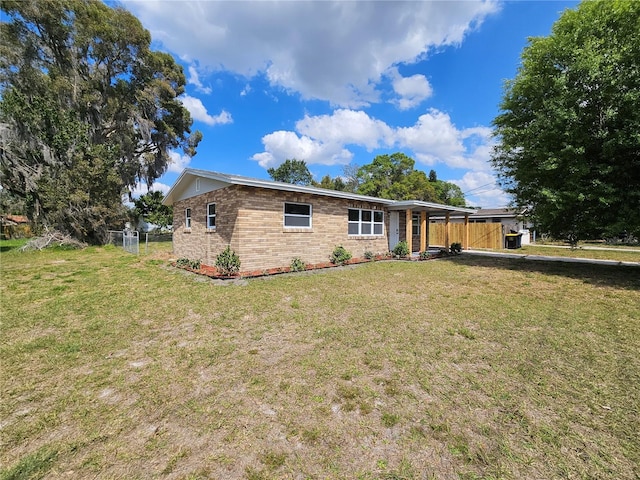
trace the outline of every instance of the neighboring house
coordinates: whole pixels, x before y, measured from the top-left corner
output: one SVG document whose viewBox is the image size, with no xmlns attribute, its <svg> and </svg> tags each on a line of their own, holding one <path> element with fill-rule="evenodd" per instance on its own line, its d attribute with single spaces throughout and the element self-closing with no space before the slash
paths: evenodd
<svg viewBox="0 0 640 480">
<path fill-rule="evenodd" d="M 337 191 L 193 169 L 185 169 L 165 197 L 164 204 L 173 206 L 173 248 L 176 256 L 200 260 L 205 264 L 214 266 L 217 255 L 229 245 L 238 255 L 242 263 L 242 271 L 249 271 L 287 266 L 297 256 L 307 263 L 326 263 L 335 247 L 341 245 L 351 252 L 354 257 L 362 257 L 364 252 L 385 253 L 391 250 L 401 241 L 407 241 L 412 251 L 427 250 L 428 216 L 449 214 L 468 215 L 476 210 L 418 201 L 397 201 Z M 419 244 L 414 246 L 414 214 L 418 215 Z"/>
<path fill-rule="evenodd" d="M 27 237 L 31 236 L 31 232 L 30 223 L 28 217 L 23 215 L 16 215 L 8 214 L 6 215 L 0 215 L 0 219 L 1 235 L 2 239 L 19 238 Z"/>
</svg>

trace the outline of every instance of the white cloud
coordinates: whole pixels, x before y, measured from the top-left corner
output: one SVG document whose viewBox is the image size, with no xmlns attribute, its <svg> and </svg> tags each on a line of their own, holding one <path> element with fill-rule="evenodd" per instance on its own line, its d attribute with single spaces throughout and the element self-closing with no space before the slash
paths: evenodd
<svg viewBox="0 0 640 480">
<path fill-rule="evenodd" d="M 306 116 L 296 123 L 296 131 L 277 131 L 262 137 L 264 151 L 251 157 L 265 168 L 277 166 L 287 159 L 303 160 L 309 165 L 346 165 L 352 160 L 353 154 L 348 149 L 349 145 L 365 148 L 371 150 L 381 148 L 398 148 L 410 152 L 417 162 L 427 166 L 443 164 L 453 168 L 470 170 L 462 179 L 455 182 L 464 190 L 476 190 L 469 198 L 471 203 L 484 206 L 504 205 L 507 201 L 506 196 L 495 183 L 495 179 L 491 172 L 490 155 L 494 141 L 491 128 L 481 126 L 460 130 L 452 122 L 448 114 L 432 109 L 420 116 L 414 126 L 394 128 L 360 111 L 342 109 L 334 111 L 332 115 Z"/>
<path fill-rule="evenodd" d="M 200 99 L 186 95 L 179 96 L 179 99 L 195 120 L 200 121 L 208 125 L 213 126 L 219 124 L 225 124 L 232 123 L 233 121 L 231 114 L 223 110 L 219 115 L 215 116 L 210 115 L 207 111 L 206 108 Z"/>
<path fill-rule="evenodd" d="M 252 159 L 257 161 L 264 169 L 277 166 L 287 159 L 292 159 L 303 160 L 309 164 L 320 164 L 325 165 L 348 164 L 351 160 L 354 154 L 334 143 L 323 143 L 304 135 L 300 136 L 293 132 L 285 131 L 278 131 L 264 136 L 262 140 L 265 147 L 265 151 L 254 155 Z"/>
<path fill-rule="evenodd" d="M 202 84 L 200 80 L 198 71 L 194 65 L 190 65 L 188 68 L 189 76 L 188 83 L 194 85 L 199 92 L 206 94 L 210 94 L 212 91 L 211 87 L 206 87 Z"/>
<path fill-rule="evenodd" d="M 169 154 L 171 161 L 168 166 L 168 172 L 176 173 L 180 173 L 189 166 L 191 159 L 188 155 L 182 155 L 175 151 L 170 151 Z"/>
<path fill-rule="evenodd" d="M 460 44 L 467 33 L 478 26 L 486 16 L 498 12 L 499 4 L 496 0 L 466 1 L 380 2 L 376 1 L 248 2 L 185 1 L 179 3 L 180 13 L 176 14 L 176 3 L 159 0 L 124 3 L 165 48 L 187 62 L 194 63 L 209 71 L 224 70 L 249 77 L 265 73 L 272 85 L 300 93 L 303 98 L 327 100 L 333 104 L 352 108 L 378 101 L 381 94 L 375 89 L 382 77 L 394 66 L 418 61 L 440 46 Z M 409 82 L 400 82 L 399 91 L 404 90 L 399 105 L 407 108 L 425 94 L 426 79 L 409 77 Z"/>
<path fill-rule="evenodd" d="M 415 125 L 397 129 L 397 138 L 400 145 L 414 151 L 417 160 L 427 165 L 434 165 L 439 162 L 455 167 L 461 167 L 464 163 L 464 146 L 460 137 L 460 132 L 451 121 L 449 114 L 431 108 L 426 114 L 421 115 Z"/>
<path fill-rule="evenodd" d="M 393 100 L 400 110 L 406 110 L 417 106 L 434 93 L 428 80 L 424 75 L 418 74 L 407 77 L 402 77 L 399 73 L 397 68 L 391 68 L 388 75 L 392 78 L 392 84 L 394 91 L 399 97 Z"/>
<path fill-rule="evenodd" d="M 147 183 L 138 182 L 131 192 L 131 197 L 136 199 L 150 191 L 161 191 L 165 195 L 167 194 L 171 187 L 168 185 L 159 182 L 155 182 L 149 190 Z M 126 194 L 122 196 L 122 201 L 125 206 L 132 209 L 135 205 L 133 202 L 129 201 L 129 196 Z"/>
<path fill-rule="evenodd" d="M 390 146 L 393 142 L 393 131 L 385 122 L 371 118 L 365 112 L 343 109 L 335 110 L 332 115 L 323 115 L 311 117 L 307 115 L 301 120 L 296 123 L 296 130 L 300 133 L 327 144 L 335 144 L 346 145 L 351 144 L 360 145 L 370 150 L 384 146 Z"/>
<path fill-rule="evenodd" d="M 485 208 L 491 208 L 504 207 L 509 204 L 510 198 L 498 185 L 496 178 L 493 174 L 483 171 L 472 171 L 465 173 L 461 180 L 452 180 L 451 182 L 459 186 L 465 195 L 468 204 Z"/>
</svg>

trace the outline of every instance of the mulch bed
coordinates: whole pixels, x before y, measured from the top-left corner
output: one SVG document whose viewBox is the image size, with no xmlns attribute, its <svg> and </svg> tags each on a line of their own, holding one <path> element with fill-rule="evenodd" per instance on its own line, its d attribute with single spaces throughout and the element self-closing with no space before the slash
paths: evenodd
<svg viewBox="0 0 640 480">
<path fill-rule="evenodd" d="M 432 254 L 427 258 L 423 258 L 410 256 L 401 258 L 390 256 L 379 255 L 371 259 L 363 258 L 353 258 L 341 264 L 334 264 L 330 262 L 326 262 L 314 264 L 306 264 L 304 270 L 293 270 L 289 267 L 280 267 L 251 271 L 247 271 L 239 272 L 233 275 L 222 275 L 215 266 L 201 264 L 199 269 L 194 269 L 187 266 L 177 266 L 175 261 L 171 263 L 172 266 L 186 270 L 215 279 L 224 280 L 234 280 L 269 276 L 287 273 L 294 273 L 302 271 L 309 271 L 325 269 L 348 265 L 354 265 L 379 261 L 423 261 L 432 260 L 443 256 L 443 252 Z"/>
</svg>

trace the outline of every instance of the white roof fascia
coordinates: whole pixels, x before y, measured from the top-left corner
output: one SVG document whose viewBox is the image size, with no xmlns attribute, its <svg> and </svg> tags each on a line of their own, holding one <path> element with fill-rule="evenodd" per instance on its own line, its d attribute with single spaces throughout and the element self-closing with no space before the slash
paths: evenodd
<svg viewBox="0 0 640 480">
<path fill-rule="evenodd" d="M 423 209 L 433 211 L 435 210 L 445 212 L 451 212 L 471 214 L 477 211 L 474 209 L 445 205 L 436 203 L 413 200 L 406 201 L 395 201 L 389 210 L 416 209 Z"/>
<path fill-rule="evenodd" d="M 170 206 L 173 202 L 172 195 L 177 186 L 187 175 L 198 176 L 214 180 L 231 185 L 239 185 L 260 188 L 318 195 L 340 198 L 357 201 L 363 201 L 388 205 L 394 204 L 393 200 L 379 198 L 339 191 L 326 189 L 258 179 L 236 175 L 224 174 L 217 172 L 186 168 L 181 174 L 167 194 L 163 203 Z"/>
</svg>

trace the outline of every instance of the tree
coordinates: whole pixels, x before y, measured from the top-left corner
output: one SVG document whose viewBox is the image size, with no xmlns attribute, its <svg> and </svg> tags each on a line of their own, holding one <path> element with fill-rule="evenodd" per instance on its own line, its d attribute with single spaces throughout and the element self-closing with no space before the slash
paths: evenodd
<svg viewBox="0 0 640 480">
<path fill-rule="evenodd" d="M 328 174 L 323 177 L 319 183 L 312 180 L 312 185 L 317 187 L 334 190 L 341 191 L 345 191 L 346 187 L 344 182 L 341 177 L 337 177 L 333 178 Z"/>
<path fill-rule="evenodd" d="M 293 159 L 288 159 L 277 168 L 269 168 L 267 171 L 271 178 L 275 181 L 301 185 L 310 185 L 313 180 L 311 173 L 309 171 L 305 161 Z"/>
<path fill-rule="evenodd" d="M 163 229 L 172 224 L 173 222 L 173 208 L 162 203 L 164 199 L 164 194 L 160 191 L 150 191 L 147 193 L 142 195 L 137 199 L 134 200 L 134 214 L 139 217 L 141 217 L 147 222 Z"/>
<path fill-rule="evenodd" d="M 360 180 L 358 176 L 358 172 L 360 168 L 357 164 L 351 162 L 350 164 L 343 166 L 343 175 L 344 191 L 353 193 L 357 192 L 360 184 Z"/>
<path fill-rule="evenodd" d="M 414 169 L 415 161 L 403 153 L 397 152 L 390 155 L 382 155 L 376 156 L 371 164 L 360 167 L 357 174 L 359 184 L 357 192 L 361 194 L 397 200 L 407 200 L 411 199 L 434 202 L 439 201 L 434 185 L 429 180 L 425 172 Z"/>
<path fill-rule="evenodd" d="M 554 25 L 550 36 L 531 39 L 522 54 L 522 64 L 515 78 L 506 83 L 500 113 L 494 120 L 498 142 L 491 160 L 503 186 L 518 206 L 528 206 L 540 229 L 575 242 L 579 239 L 617 234 L 623 231 L 640 234 L 640 41 L 640 2 L 617 0 L 583 2 L 574 10 L 566 10 Z"/>
<path fill-rule="evenodd" d="M 183 93 L 186 81 L 180 66 L 167 54 L 150 50 L 150 35 L 133 15 L 120 7 L 112 8 L 97 0 L 70 0 L 63 2 L 52 0 L 6 0 L 1 4 L 4 20 L 0 25 L 0 182 L 3 188 L 26 201 L 27 214 L 36 222 L 58 228 L 86 241 L 98 243 L 106 239 L 106 228 L 122 221 L 126 214 L 120 197 L 142 180 L 150 186 L 168 168 L 170 150 L 179 149 L 192 156 L 202 135 L 198 132 L 191 134 L 191 117 L 177 97 Z"/>
<path fill-rule="evenodd" d="M 463 193 L 460 187 L 450 182 L 440 180 L 436 180 L 434 184 L 438 201 L 440 203 L 453 206 L 466 207 L 466 201 Z"/>
</svg>

